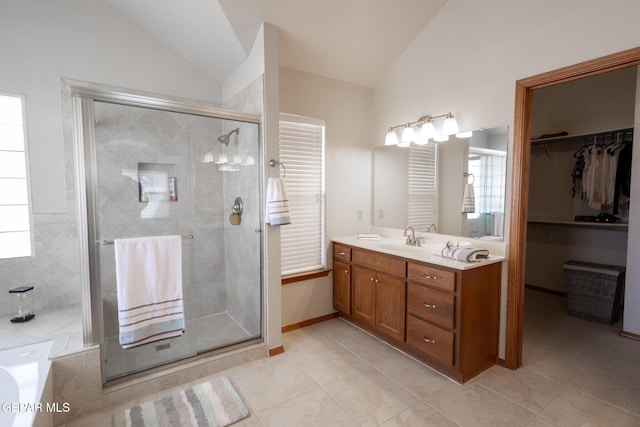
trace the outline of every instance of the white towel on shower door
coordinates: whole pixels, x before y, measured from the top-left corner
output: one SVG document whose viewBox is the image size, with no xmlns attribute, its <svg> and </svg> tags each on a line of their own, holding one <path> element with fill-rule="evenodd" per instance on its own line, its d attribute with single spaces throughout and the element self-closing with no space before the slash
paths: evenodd
<svg viewBox="0 0 640 427">
<path fill-rule="evenodd" d="M 273 226 L 291 224 L 291 217 L 287 192 L 284 180 L 281 178 L 275 178 L 269 177 L 268 182 L 267 193 L 266 214 L 265 223 Z"/>
<path fill-rule="evenodd" d="M 120 239 L 114 241 L 115 249 L 115 256 L 120 345 L 125 349 L 168 338 L 179 336 L 184 332 L 184 320 L 182 290 L 182 259 L 181 236 L 160 236 L 156 237 Z"/>
</svg>

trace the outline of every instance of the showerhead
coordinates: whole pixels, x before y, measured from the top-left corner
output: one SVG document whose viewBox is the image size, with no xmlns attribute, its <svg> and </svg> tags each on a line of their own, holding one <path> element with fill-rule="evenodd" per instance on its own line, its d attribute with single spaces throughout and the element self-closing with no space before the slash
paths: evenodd
<svg viewBox="0 0 640 427">
<path fill-rule="evenodd" d="M 230 141 L 230 136 L 234 133 L 239 134 L 239 128 L 237 128 L 230 131 L 230 132 L 219 137 L 218 136 L 218 141 L 226 146 L 228 146 Z"/>
</svg>

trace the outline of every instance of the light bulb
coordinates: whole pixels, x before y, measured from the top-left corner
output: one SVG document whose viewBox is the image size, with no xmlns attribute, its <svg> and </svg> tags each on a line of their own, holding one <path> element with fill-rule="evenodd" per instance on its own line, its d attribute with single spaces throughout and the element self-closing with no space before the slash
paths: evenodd
<svg viewBox="0 0 640 427">
<path fill-rule="evenodd" d="M 391 128 L 390 128 L 387 133 L 385 139 L 385 145 L 388 146 L 396 145 L 398 144 L 398 140 L 397 133 Z"/>
<path fill-rule="evenodd" d="M 242 164 L 245 165 L 253 165 L 255 164 L 255 160 L 253 156 L 249 155 L 248 155 L 245 163 Z"/>
<path fill-rule="evenodd" d="M 453 116 L 449 115 L 445 120 L 442 126 L 442 133 L 446 135 L 453 135 L 458 134 L 459 130 L 457 122 Z"/>
<path fill-rule="evenodd" d="M 435 135 L 436 134 L 435 129 L 433 124 L 430 120 L 426 122 L 425 122 L 421 128 L 420 135 L 425 141 L 428 141 L 428 139 L 432 139 Z"/>
<path fill-rule="evenodd" d="M 416 137 L 415 131 L 414 131 L 413 127 L 407 125 L 403 130 L 401 138 L 401 142 L 400 146 L 404 147 L 408 147 L 411 142 L 415 141 Z"/>
<path fill-rule="evenodd" d="M 202 161 L 204 163 L 210 163 L 214 161 L 213 154 L 210 152 L 206 152 Z"/>
<path fill-rule="evenodd" d="M 228 162 L 228 158 L 226 154 L 225 153 L 221 153 L 219 157 L 217 162 L 215 163 L 222 164 L 223 164 Z"/>
</svg>

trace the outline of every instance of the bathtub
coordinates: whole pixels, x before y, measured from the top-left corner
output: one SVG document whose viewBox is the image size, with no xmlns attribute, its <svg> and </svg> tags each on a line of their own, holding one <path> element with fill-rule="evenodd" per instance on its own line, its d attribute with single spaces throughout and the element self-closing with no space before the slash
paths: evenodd
<svg viewBox="0 0 640 427">
<path fill-rule="evenodd" d="M 53 425 L 53 414 L 52 393 L 49 354 L 54 341 L 47 341 L 8 349 L 0 351 L 0 426 L 23 427 L 49 427 Z"/>
</svg>

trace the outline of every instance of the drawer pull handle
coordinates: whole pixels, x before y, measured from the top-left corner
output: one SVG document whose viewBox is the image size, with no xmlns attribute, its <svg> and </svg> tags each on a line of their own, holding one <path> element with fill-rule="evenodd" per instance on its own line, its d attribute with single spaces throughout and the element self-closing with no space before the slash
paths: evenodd
<svg viewBox="0 0 640 427">
<path fill-rule="evenodd" d="M 429 304 L 425 302 L 422 302 L 423 305 L 427 308 L 436 309 L 436 305 L 434 304 Z"/>
<path fill-rule="evenodd" d="M 350 272 L 346 269 L 345 268 L 344 273 L 348 275 L 349 273 Z"/>
<path fill-rule="evenodd" d="M 346 256 L 346 252 L 342 251 L 337 253 L 339 254 L 337 255 L 342 256 Z"/>
<path fill-rule="evenodd" d="M 425 274 L 422 274 L 423 278 L 432 280 L 436 280 L 439 278 L 436 276 L 429 275 Z"/>
<path fill-rule="evenodd" d="M 436 344 L 436 340 L 434 339 L 429 339 L 423 336 L 422 339 L 426 342 L 432 344 Z"/>
</svg>

